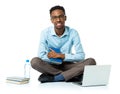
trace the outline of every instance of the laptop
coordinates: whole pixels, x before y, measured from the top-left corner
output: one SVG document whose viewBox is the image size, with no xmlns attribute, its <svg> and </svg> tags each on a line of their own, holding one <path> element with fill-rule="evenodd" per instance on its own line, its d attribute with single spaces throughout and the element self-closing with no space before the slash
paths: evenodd
<svg viewBox="0 0 120 94">
<path fill-rule="evenodd" d="M 84 69 L 83 78 L 82 82 L 75 82 L 76 84 L 80 84 L 82 86 L 104 86 L 108 84 L 109 80 L 110 73 L 111 67 L 111 65 L 86 65 Z"/>
</svg>

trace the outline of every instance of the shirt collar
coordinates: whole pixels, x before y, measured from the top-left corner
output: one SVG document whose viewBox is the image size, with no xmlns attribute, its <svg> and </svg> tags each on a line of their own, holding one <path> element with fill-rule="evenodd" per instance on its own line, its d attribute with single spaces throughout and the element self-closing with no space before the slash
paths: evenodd
<svg viewBox="0 0 120 94">
<path fill-rule="evenodd" d="M 67 27 L 65 25 L 65 31 L 63 35 L 61 37 L 67 36 L 69 32 Z M 52 27 L 51 30 L 51 35 L 53 36 L 57 36 L 55 32 L 54 27 Z"/>
</svg>

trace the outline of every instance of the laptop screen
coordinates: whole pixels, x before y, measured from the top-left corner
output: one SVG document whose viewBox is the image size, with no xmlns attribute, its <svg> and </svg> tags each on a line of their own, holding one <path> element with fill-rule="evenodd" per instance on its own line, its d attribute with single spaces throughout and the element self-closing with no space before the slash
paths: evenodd
<svg viewBox="0 0 120 94">
<path fill-rule="evenodd" d="M 111 65 L 86 65 L 84 69 L 83 79 L 82 84 L 82 86 L 88 86 L 103 85 L 107 85 L 109 80 L 110 71 Z"/>
</svg>

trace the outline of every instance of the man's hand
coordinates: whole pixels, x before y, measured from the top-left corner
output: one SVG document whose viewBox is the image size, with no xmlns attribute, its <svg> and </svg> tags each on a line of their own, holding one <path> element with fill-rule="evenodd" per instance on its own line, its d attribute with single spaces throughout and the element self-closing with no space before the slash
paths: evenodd
<svg viewBox="0 0 120 94">
<path fill-rule="evenodd" d="M 60 53 L 56 53 L 53 49 L 50 49 L 50 51 L 47 56 L 49 57 L 47 58 L 60 58 L 64 59 L 65 57 L 65 55 Z"/>
<path fill-rule="evenodd" d="M 58 55 L 57 57 L 58 53 L 57 54 L 54 50 L 50 49 L 50 51 L 47 56 L 49 57 L 47 58 L 58 58 Z"/>
</svg>

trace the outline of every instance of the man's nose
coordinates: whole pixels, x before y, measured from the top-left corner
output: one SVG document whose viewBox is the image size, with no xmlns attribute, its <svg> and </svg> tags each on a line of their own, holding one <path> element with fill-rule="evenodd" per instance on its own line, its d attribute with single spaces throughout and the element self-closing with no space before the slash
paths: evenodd
<svg viewBox="0 0 120 94">
<path fill-rule="evenodd" d="M 56 21 L 60 21 L 60 17 L 58 17 L 57 16 Z"/>
</svg>

